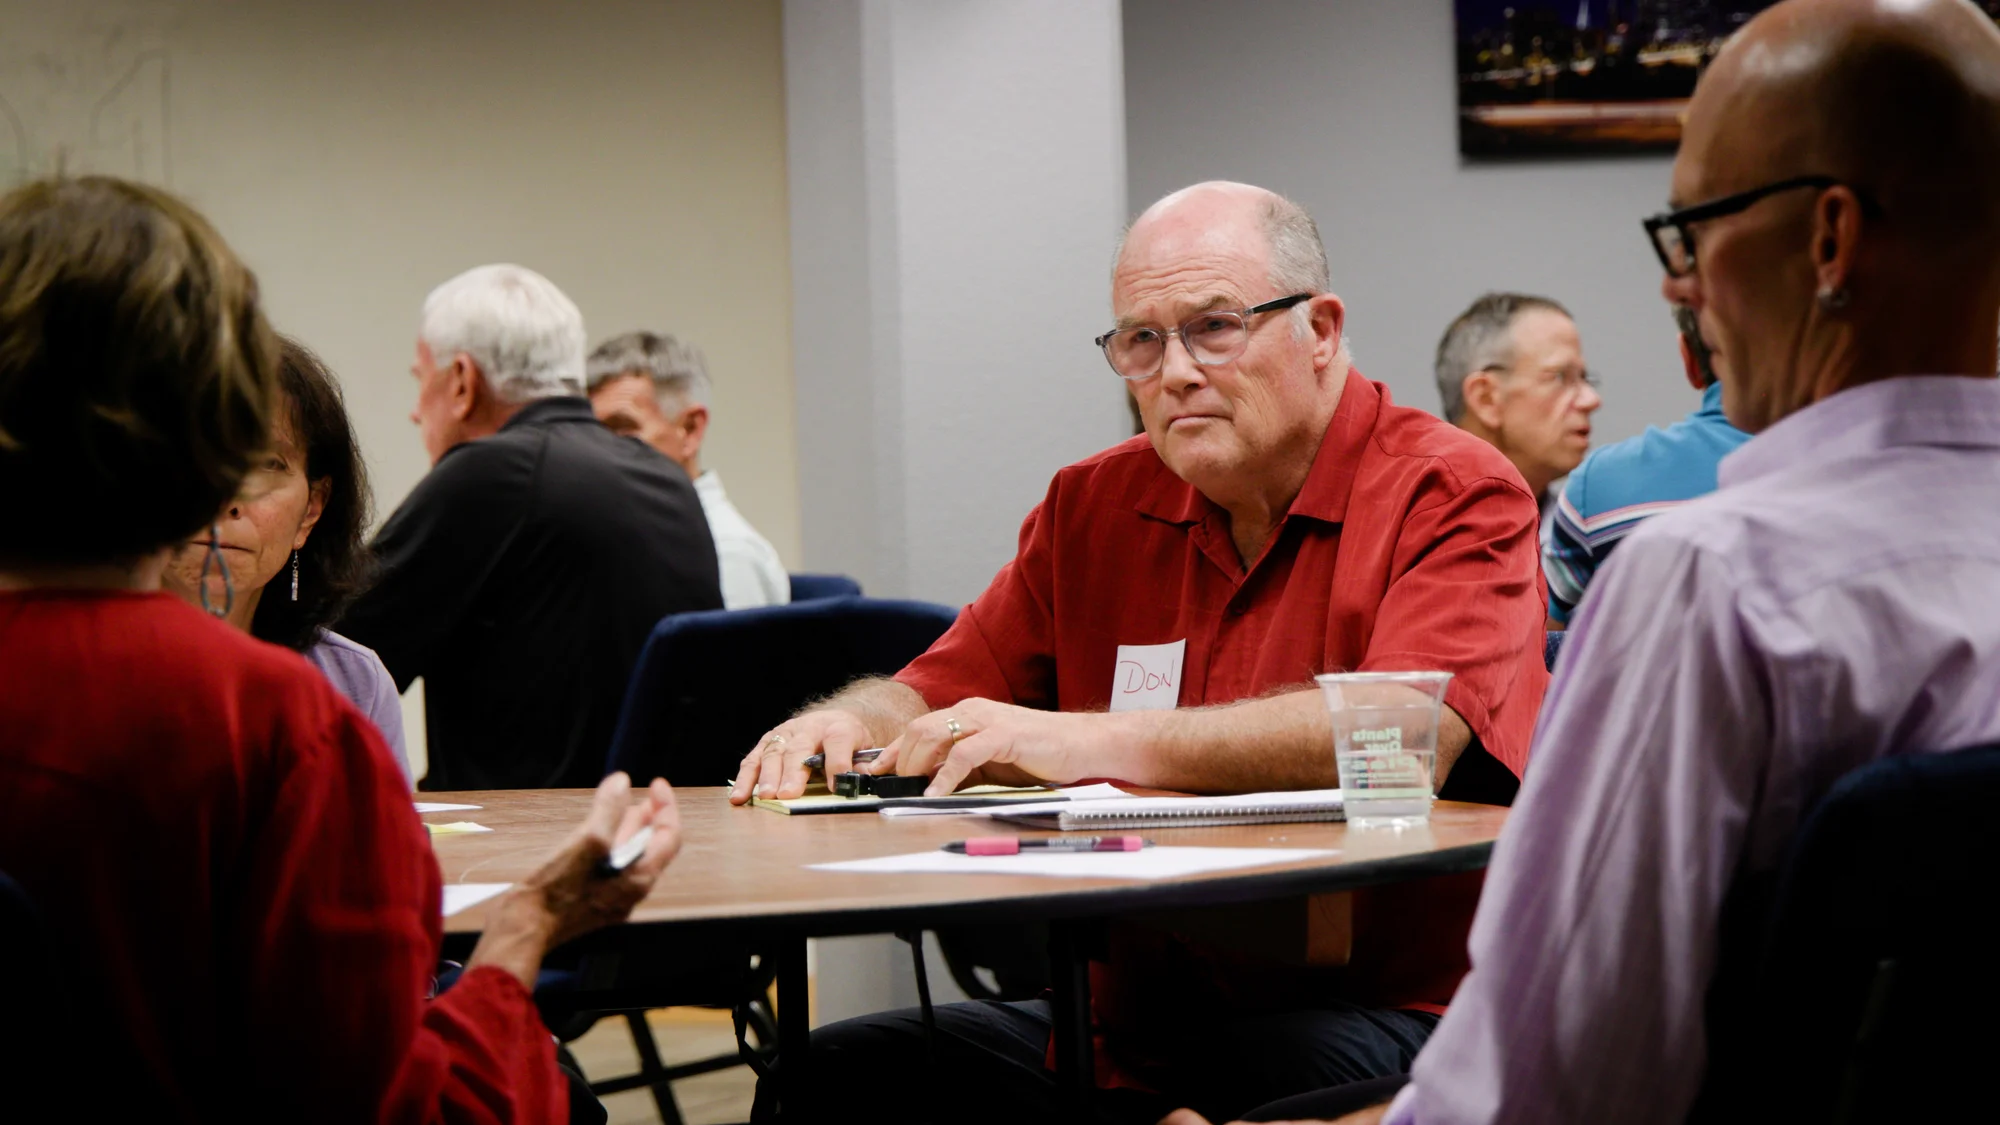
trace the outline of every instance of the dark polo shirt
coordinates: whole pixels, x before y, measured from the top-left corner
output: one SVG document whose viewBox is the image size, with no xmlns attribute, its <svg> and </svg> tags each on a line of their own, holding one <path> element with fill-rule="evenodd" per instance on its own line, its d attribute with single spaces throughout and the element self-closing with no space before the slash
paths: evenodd
<svg viewBox="0 0 2000 1125">
<path fill-rule="evenodd" d="M 376 651 L 403 690 L 418 676 L 425 680 L 429 769 L 422 788 L 444 790 L 590 786 L 599 781 L 631 669 L 652 627 L 667 614 L 722 608 L 716 552 L 698 498 L 681 467 L 635 439 L 615 435 L 598 422 L 584 398 L 562 397 L 534 401 L 520 410 L 497 434 L 449 449 L 380 531 L 375 543 L 379 580 L 344 616 L 339 631 Z"/>
</svg>

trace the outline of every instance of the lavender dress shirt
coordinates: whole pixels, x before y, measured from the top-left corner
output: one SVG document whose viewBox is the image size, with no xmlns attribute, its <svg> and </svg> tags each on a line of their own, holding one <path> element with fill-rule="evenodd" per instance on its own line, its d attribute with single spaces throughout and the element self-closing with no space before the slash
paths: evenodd
<svg viewBox="0 0 2000 1125">
<path fill-rule="evenodd" d="M 400 699 L 393 679 L 377 654 L 372 650 L 330 630 L 322 630 L 319 642 L 301 654 L 311 663 L 348 699 L 377 726 L 407 780 L 411 771 L 404 735 Z"/>
<path fill-rule="evenodd" d="M 1752 872 L 1774 869 L 1803 814 L 1844 773 L 1874 758 L 2000 742 L 2000 381 L 1910 376 L 1849 389 L 1784 419 L 1721 462 L 1722 491 L 1650 520 L 1629 537 L 1586 593 L 1543 708 L 1527 778 L 1494 857 L 1469 942 L 1473 966 L 1387 1117 L 1393 1123 L 1676 1121 L 1684 1120 L 1705 1074 L 1704 998 L 1717 958 L 1718 911 L 1740 861 Z"/>
</svg>

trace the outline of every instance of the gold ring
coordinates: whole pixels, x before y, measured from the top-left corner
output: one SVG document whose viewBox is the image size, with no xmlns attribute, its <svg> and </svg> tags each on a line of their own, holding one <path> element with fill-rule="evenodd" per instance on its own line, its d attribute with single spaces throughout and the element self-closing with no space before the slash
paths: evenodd
<svg viewBox="0 0 2000 1125">
<path fill-rule="evenodd" d="M 947 717 L 944 724 L 954 743 L 965 737 L 965 733 L 962 729 L 958 720 L 954 717 Z"/>
</svg>

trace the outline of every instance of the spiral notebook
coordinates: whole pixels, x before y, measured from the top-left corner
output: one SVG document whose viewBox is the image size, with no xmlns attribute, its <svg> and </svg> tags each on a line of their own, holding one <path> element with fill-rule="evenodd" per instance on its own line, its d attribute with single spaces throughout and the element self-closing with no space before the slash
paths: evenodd
<svg viewBox="0 0 2000 1125">
<path fill-rule="evenodd" d="M 988 811 L 986 815 L 1021 825 L 1065 831 L 1171 828 L 1337 821 L 1345 820 L 1340 789 L 1326 789 L 1212 797 L 1108 799 L 1076 803 L 1041 803 Z"/>
</svg>

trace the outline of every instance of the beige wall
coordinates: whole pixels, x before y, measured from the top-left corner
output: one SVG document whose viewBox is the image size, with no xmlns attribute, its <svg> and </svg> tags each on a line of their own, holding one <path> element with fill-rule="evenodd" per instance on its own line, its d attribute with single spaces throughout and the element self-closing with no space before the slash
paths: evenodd
<svg viewBox="0 0 2000 1125">
<path fill-rule="evenodd" d="M 791 368 L 782 45 L 779 0 L 182 0 L 0 0 L 0 185 L 56 167 L 140 176 L 172 187 L 203 209 L 258 272 L 275 322 L 321 351 L 342 378 L 385 516 L 428 467 L 411 423 L 408 367 L 419 303 L 432 284 L 480 262 L 514 260 L 546 273 L 581 305 L 593 340 L 639 326 L 680 332 L 707 350 L 716 387 L 708 463 L 723 473 L 733 499 L 794 567 L 801 561 Z"/>
</svg>

